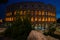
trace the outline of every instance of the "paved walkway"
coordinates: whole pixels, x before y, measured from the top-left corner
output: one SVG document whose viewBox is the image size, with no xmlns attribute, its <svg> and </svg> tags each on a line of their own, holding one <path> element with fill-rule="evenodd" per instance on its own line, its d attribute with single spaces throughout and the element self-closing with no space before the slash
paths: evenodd
<svg viewBox="0 0 60 40">
<path fill-rule="evenodd" d="M 28 38 L 28 40 L 59 40 L 50 36 L 46 36 L 41 32 L 43 31 L 38 30 L 40 31 L 36 30 L 32 30 L 29 35 Z"/>
<path fill-rule="evenodd" d="M 29 35 L 28 38 L 28 40 L 47 40 L 45 36 L 43 35 L 41 31 L 32 30 Z"/>
</svg>

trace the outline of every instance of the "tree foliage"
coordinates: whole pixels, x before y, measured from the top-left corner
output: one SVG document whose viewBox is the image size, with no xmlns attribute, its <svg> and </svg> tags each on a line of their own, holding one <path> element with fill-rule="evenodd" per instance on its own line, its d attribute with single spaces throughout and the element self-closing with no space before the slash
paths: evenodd
<svg viewBox="0 0 60 40">
<path fill-rule="evenodd" d="M 11 27 L 8 27 L 6 31 L 5 32 L 5 36 L 18 40 L 26 40 L 29 34 L 32 29 L 31 23 L 28 17 L 26 16 L 28 16 L 27 14 L 24 18 L 23 16 L 22 19 L 21 19 L 19 14 L 17 12 L 16 18 L 17 19 L 13 22 Z"/>
<path fill-rule="evenodd" d="M 44 32 L 45 35 L 50 35 L 54 34 L 54 33 L 56 30 L 55 23 L 51 23 L 50 25 L 49 23 L 48 32 Z"/>
<path fill-rule="evenodd" d="M 48 33 L 50 34 L 54 34 L 54 33 L 56 29 L 55 25 L 54 24 L 56 23 L 53 23 L 49 25 L 49 28 Z"/>
</svg>

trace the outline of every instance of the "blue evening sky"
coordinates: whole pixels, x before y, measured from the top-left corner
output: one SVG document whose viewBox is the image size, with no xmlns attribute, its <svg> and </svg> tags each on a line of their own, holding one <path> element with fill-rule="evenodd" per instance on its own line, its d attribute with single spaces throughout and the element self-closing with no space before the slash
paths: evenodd
<svg viewBox="0 0 60 40">
<path fill-rule="evenodd" d="M 59 18 L 60 18 L 60 0 L 8 0 L 8 3 L 4 4 L 0 4 L 0 18 L 4 18 L 5 16 L 5 12 L 6 6 L 7 6 L 14 3 L 21 2 L 25 2 L 28 1 L 26 2 L 30 1 L 34 1 L 32 2 L 36 1 L 34 2 L 38 1 L 36 2 L 42 2 L 46 4 L 51 4 L 55 6 L 56 6 L 56 17 Z"/>
</svg>

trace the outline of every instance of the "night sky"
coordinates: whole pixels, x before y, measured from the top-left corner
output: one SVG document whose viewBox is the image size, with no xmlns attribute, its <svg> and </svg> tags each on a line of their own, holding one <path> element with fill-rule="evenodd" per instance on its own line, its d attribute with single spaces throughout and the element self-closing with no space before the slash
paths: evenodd
<svg viewBox="0 0 60 40">
<path fill-rule="evenodd" d="M 5 4 L 0 4 L 0 18 L 4 18 L 5 16 L 5 12 L 6 6 L 7 6 L 14 3 L 21 2 L 25 2 L 34 1 L 32 2 L 36 1 L 35 2 L 37 1 L 38 2 L 42 2 L 46 4 L 51 4 L 55 6 L 56 6 L 56 17 L 59 18 L 60 18 L 60 0 L 7 0 L 9 1 Z"/>
</svg>

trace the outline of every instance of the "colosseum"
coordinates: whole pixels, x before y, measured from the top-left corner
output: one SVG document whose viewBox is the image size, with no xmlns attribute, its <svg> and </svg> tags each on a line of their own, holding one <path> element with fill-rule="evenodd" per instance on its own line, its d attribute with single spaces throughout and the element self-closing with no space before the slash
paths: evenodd
<svg viewBox="0 0 60 40">
<path fill-rule="evenodd" d="M 7 22 L 11 22 L 15 20 L 14 18 L 15 18 L 16 13 L 20 13 L 20 17 L 24 16 L 26 14 L 30 14 L 31 18 L 30 21 L 31 19 L 32 27 L 34 24 L 35 27 L 39 27 L 38 26 L 42 29 L 47 29 L 50 23 L 56 22 L 56 10 L 55 6 L 54 6 L 50 4 L 45 4 L 41 2 L 19 2 L 21 3 L 17 3 L 9 5 L 6 9 L 6 14 L 5 21 Z M 14 17 L 13 18 L 13 16 L 14 16 Z"/>
</svg>

